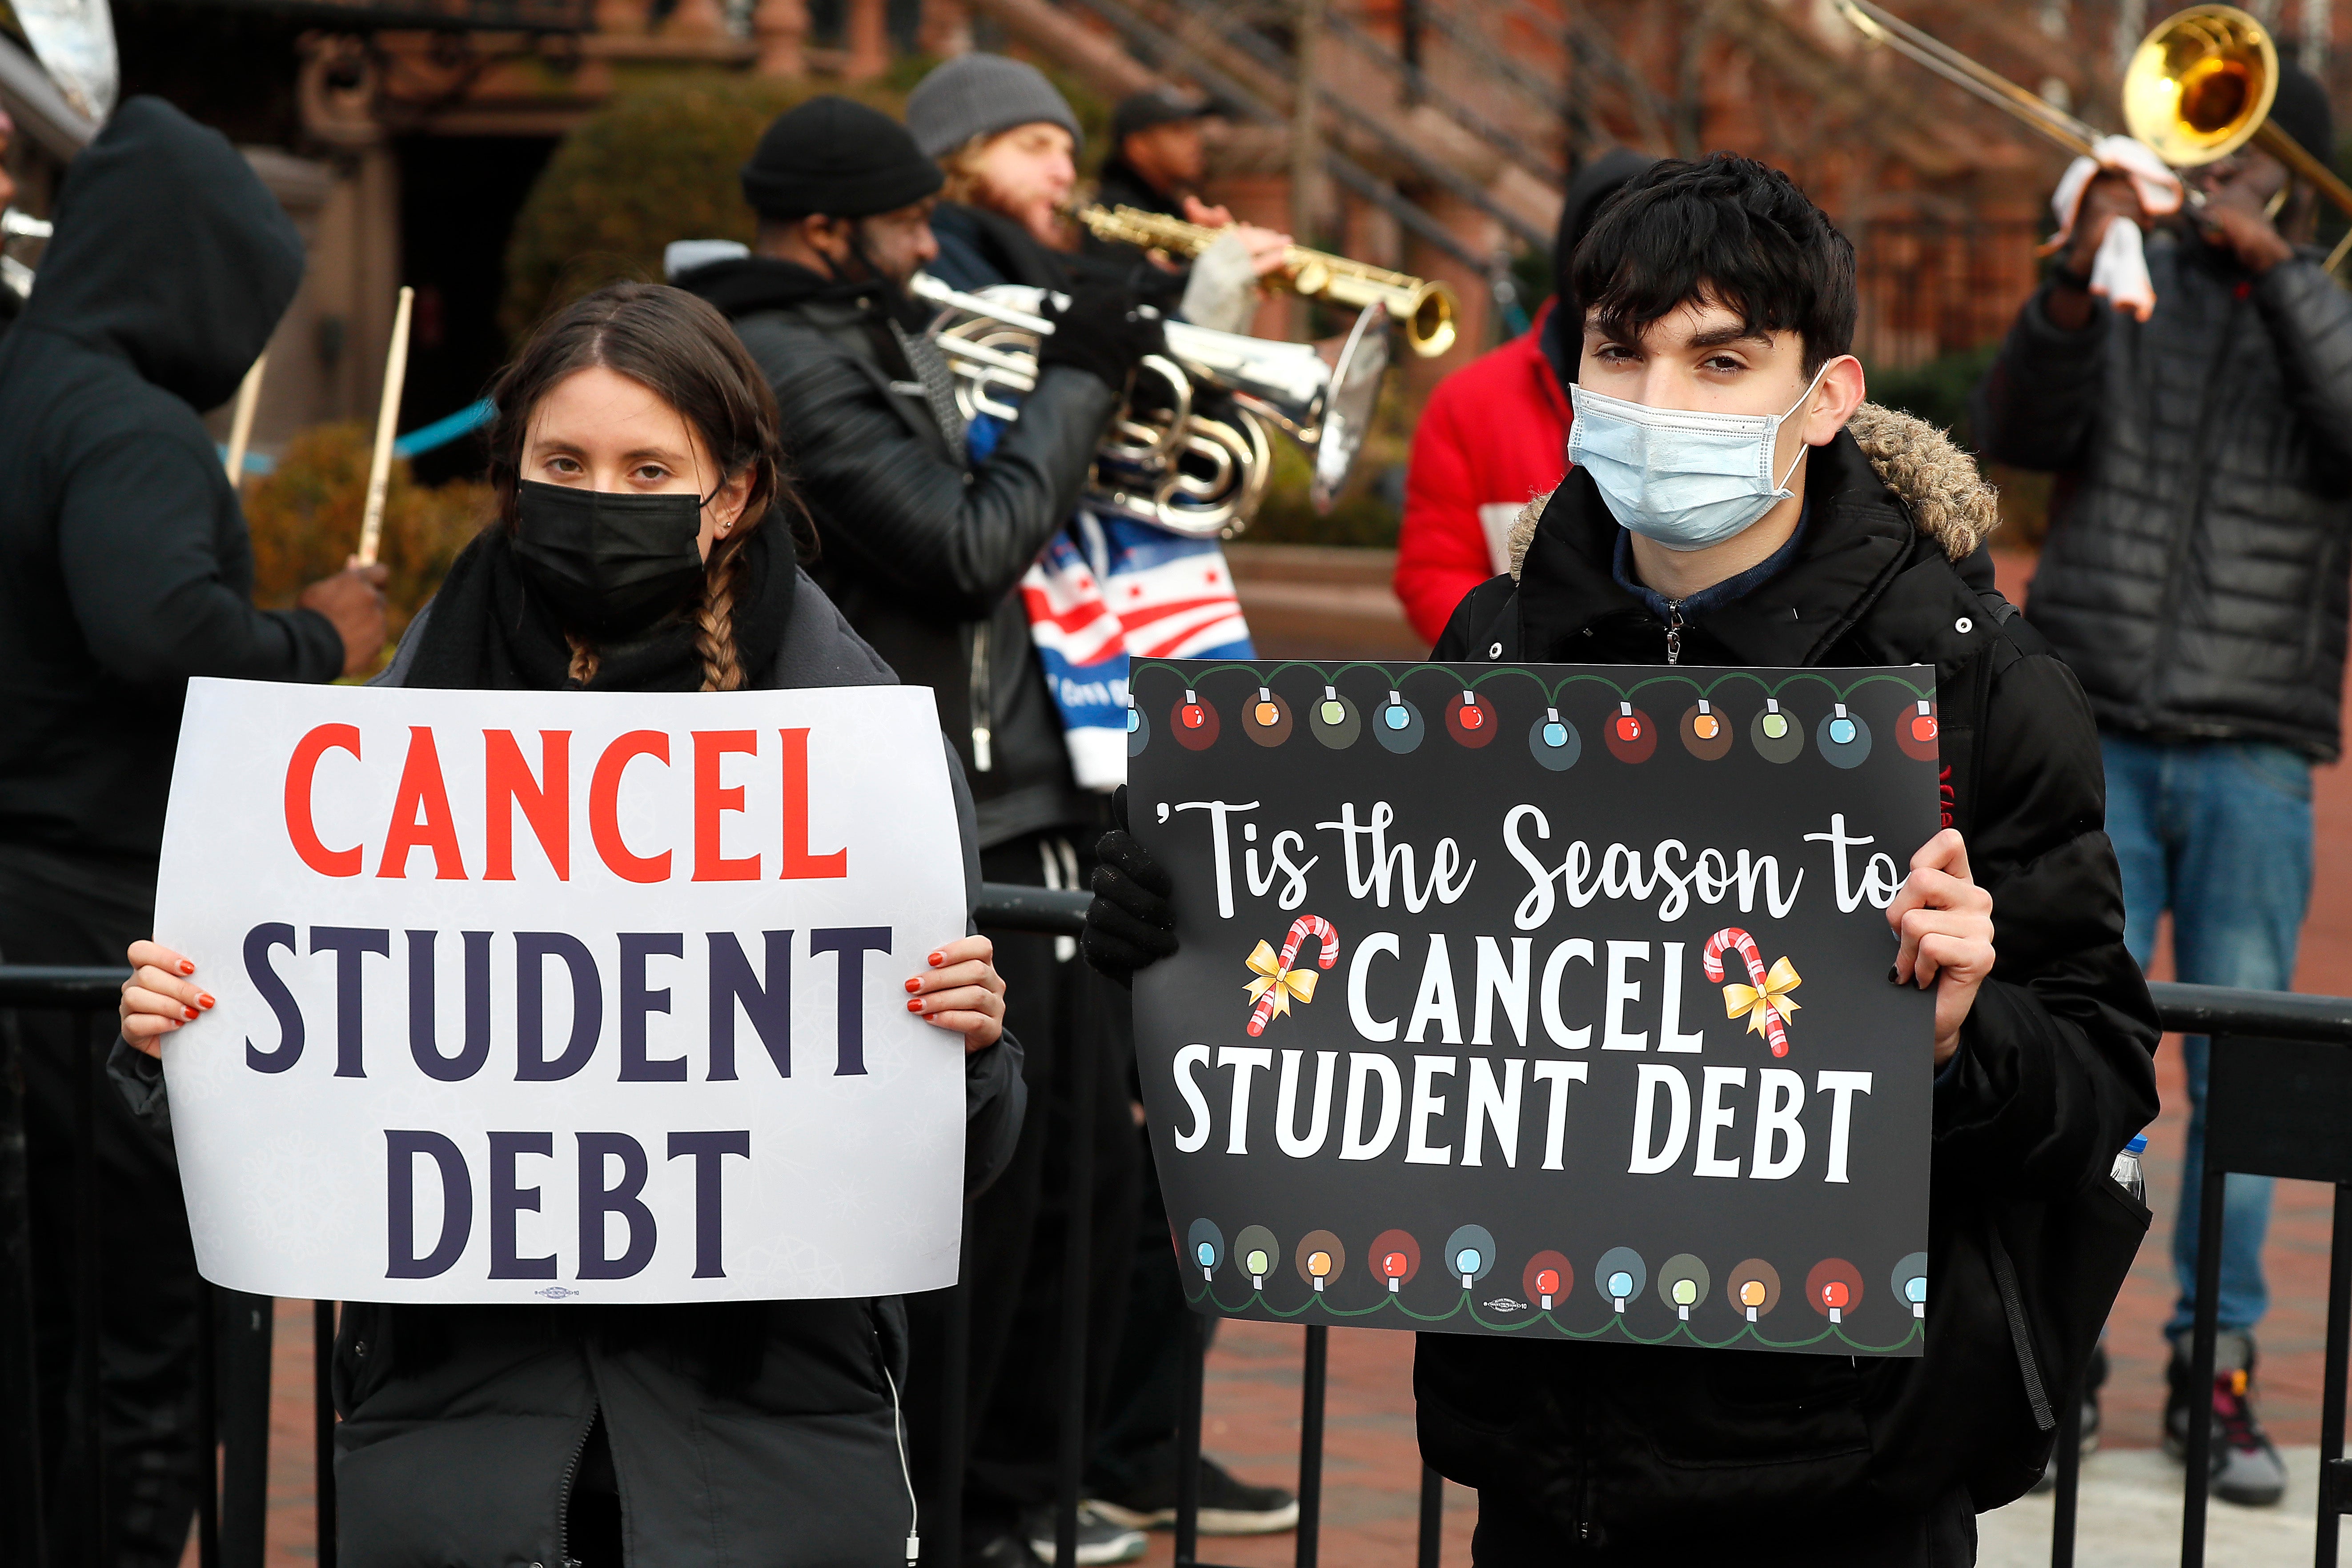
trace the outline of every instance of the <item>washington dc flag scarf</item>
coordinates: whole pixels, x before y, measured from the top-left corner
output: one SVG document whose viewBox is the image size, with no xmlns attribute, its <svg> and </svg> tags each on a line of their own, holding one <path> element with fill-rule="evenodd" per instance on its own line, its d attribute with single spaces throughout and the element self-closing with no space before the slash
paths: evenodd
<svg viewBox="0 0 2352 1568">
<path fill-rule="evenodd" d="M 1108 792 L 1125 782 L 1129 658 L 1252 658 L 1255 652 L 1223 552 L 1213 539 L 1189 539 L 1141 522 L 1081 509 L 1072 523 L 1055 537 L 1022 579 L 1021 591 L 1048 686 L 1061 717 L 1076 781 L 1084 787 Z"/>
</svg>

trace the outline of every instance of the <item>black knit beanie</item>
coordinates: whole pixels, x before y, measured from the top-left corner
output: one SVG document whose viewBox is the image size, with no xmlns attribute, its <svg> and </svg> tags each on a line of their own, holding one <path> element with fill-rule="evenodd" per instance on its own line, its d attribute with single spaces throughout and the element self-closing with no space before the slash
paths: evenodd
<svg viewBox="0 0 2352 1568">
<path fill-rule="evenodd" d="M 784 223 L 812 215 L 850 218 L 868 216 L 905 207 L 938 192 L 944 181 L 939 167 L 920 153 L 906 128 L 877 110 L 835 94 L 811 99 L 779 117 L 766 131 L 740 174 L 747 202 L 765 219 Z"/>
</svg>

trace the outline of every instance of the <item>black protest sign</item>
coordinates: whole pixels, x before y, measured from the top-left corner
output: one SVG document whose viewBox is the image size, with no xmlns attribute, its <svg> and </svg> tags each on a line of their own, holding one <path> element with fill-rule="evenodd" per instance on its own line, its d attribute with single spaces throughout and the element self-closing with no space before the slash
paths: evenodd
<svg viewBox="0 0 2352 1568">
<path fill-rule="evenodd" d="M 1931 995 L 1888 981 L 1897 944 L 1884 912 L 1940 817 L 1933 669 L 1757 669 L 1138 661 L 1131 677 L 1129 815 L 1135 833 L 1173 875 L 1181 952 L 1137 978 L 1136 1040 L 1152 1140 L 1188 1292 L 1198 1310 L 1278 1321 L 1845 1354 L 1918 1355 L 1924 1331 L 1933 1020 Z"/>
</svg>

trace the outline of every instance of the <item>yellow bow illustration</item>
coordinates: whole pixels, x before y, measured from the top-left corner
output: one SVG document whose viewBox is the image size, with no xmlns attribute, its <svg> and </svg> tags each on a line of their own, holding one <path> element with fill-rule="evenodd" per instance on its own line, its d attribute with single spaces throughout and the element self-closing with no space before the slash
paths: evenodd
<svg viewBox="0 0 2352 1568">
<path fill-rule="evenodd" d="M 1247 967 L 1258 976 L 1248 983 L 1245 989 L 1253 1001 L 1262 998 L 1268 990 L 1274 991 L 1272 1016 L 1286 1016 L 1293 995 L 1303 1005 L 1312 1002 L 1318 975 L 1313 969 L 1282 970 L 1276 949 L 1262 939 L 1247 960 Z"/>
<path fill-rule="evenodd" d="M 1788 1020 L 1801 1005 L 1786 994 L 1801 984 L 1801 977 L 1785 955 L 1773 963 L 1760 989 L 1738 982 L 1723 984 L 1727 1018 L 1737 1018 L 1744 1012 L 1748 1016 L 1748 1031 L 1765 1034 L 1772 1015 L 1777 1012 L 1782 1020 Z"/>
</svg>

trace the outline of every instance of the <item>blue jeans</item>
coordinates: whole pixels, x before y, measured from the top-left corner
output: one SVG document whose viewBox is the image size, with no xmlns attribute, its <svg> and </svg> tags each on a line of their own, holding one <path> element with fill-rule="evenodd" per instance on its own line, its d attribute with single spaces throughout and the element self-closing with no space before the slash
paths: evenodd
<svg viewBox="0 0 2352 1568">
<path fill-rule="evenodd" d="M 2126 911 L 2126 944 L 2144 969 L 2152 958 L 2160 914 L 2173 913 L 2175 967 L 2182 982 L 2263 989 L 2289 989 L 2311 887 L 2313 843 L 2310 764 L 2301 753 L 2278 745 L 2232 742 L 2163 743 L 2105 733 L 2108 830 L 2121 868 Z M 2273 1184 L 2269 1177 L 2233 1173 L 2227 1178 L 2217 1318 L 2221 1330 L 2251 1331 L 2267 1310 L 2267 1292 L 2261 1259 Z M 2185 1339 L 2193 1318 L 2210 1041 L 2203 1036 L 2184 1040 L 2184 1063 L 2191 1106 L 2172 1251 L 2180 1292 L 2166 1334 Z"/>
</svg>

